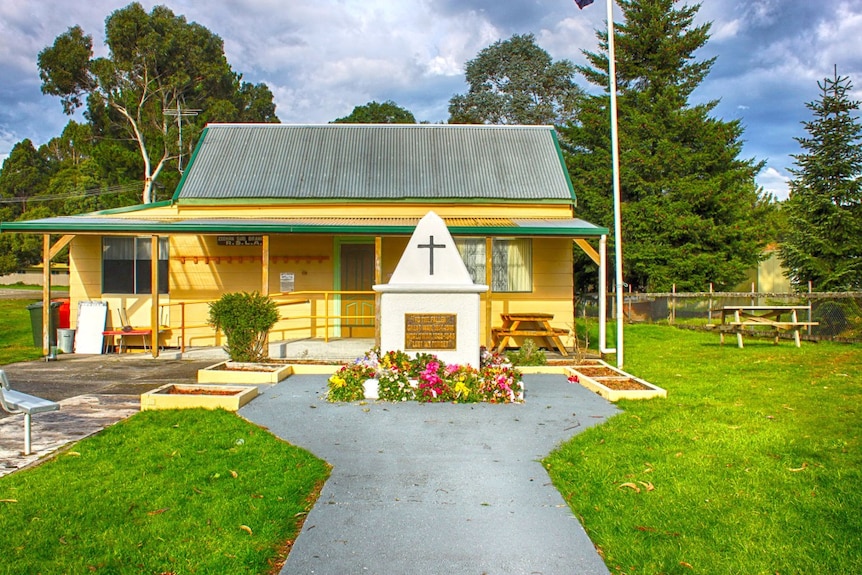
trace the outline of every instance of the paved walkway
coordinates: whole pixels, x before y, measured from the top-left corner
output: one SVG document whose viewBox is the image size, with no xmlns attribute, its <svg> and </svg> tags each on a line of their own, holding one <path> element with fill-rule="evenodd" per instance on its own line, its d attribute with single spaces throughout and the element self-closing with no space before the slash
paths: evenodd
<svg viewBox="0 0 862 575">
<path fill-rule="evenodd" d="M 443 573 L 489 574 L 605 574 L 609 573 L 581 527 L 551 483 L 539 461 L 561 442 L 616 413 L 616 408 L 598 396 L 558 375 L 526 375 L 527 402 L 522 405 L 466 405 L 403 403 L 331 404 L 325 401 L 326 376 L 301 375 L 262 389 L 263 393 L 239 413 L 291 443 L 305 447 L 333 465 L 333 471 L 292 550 L 282 574 L 340 574 L 348 573 L 429 575 Z M 16 388 L 60 401 L 62 410 L 33 416 L 33 455 L 23 458 L 23 415 L 0 417 L 0 476 L 20 468 L 139 410 L 139 392 L 169 381 L 189 380 L 209 360 L 157 360 L 117 356 L 67 357 L 57 362 L 31 362 L 4 366 Z"/>
<path fill-rule="evenodd" d="M 333 465 L 333 472 L 307 519 L 281 574 L 342 575 L 346 573 L 427 575 L 445 573 L 472 574 L 605 574 L 609 573 L 586 534 L 548 478 L 539 460 L 561 442 L 615 413 L 617 409 L 598 396 L 558 375 L 526 375 L 527 402 L 523 405 L 470 405 L 403 403 L 331 404 L 322 399 L 327 384 L 324 376 L 294 376 L 270 388 L 239 412 L 287 441 L 306 448 Z"/>
<path fill-rule="evenodd" d="M 27 466 L 52 453 L 72 442 L 82 439 L 139 411 L 140 403 L 140 396 L 89 394 L 60 400 L 60 411 L 36 414 L 31 417 L 32 454 L 23 456 L 24 442 L 24 414 L 18 414 L 0 419 L 0 477 Z"/>
</svg>

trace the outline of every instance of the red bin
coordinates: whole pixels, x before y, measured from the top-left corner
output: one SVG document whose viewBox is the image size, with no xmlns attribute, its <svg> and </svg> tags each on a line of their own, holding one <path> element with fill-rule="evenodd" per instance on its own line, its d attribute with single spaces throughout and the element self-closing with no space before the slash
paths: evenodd
<svg viewBox="0 0 862 575">
<path fill-rule="evenodd" d="M 64 329 L 70 328 L 70 301 L 67 297 L 66 299 L 56 299 L 51 301 L 60 303 L 58 310 L 58 324 L 57 328 Z"/>
</svg>

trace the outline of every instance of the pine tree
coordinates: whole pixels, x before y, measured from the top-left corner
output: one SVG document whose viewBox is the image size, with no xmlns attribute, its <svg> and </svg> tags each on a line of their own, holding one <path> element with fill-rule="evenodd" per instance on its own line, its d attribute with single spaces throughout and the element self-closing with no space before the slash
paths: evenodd
<svg viewBox="0 0 862 575">
<path fill-rule="evenodd" d="M 678 290 L 703 291 L 713 282 L 717 288 L 731 288 L 757 263 L 765 243 L 765 216 L 773 208 L 753 180 L 763 163 L 740 159 L 743 129 L 739 121 L 723 121 L 710 116 L 718 101 L 689 105 L 689 98 L 708 73 L 715 59 L 697 61 L 693 54 L 708 41 L 710 25 L 692 26 L 699 5 L 676 7 L 677 0 L 618 0 L 626 22 L 615 27 L 617 75 L 624 280 L 638 290 L 669 291 L 674 283 Z M 589 81 L 607 92 L 584 100 L 576 122 L 561 130 L 569 168 L 578 195 L 580 214 L 591 221 L 613 227 L 613 207 L 609 117 L 607 32 L 597 32 L 602 50 L 598 53 L 584 52 L 592 66 L 579 66 L 578 71 Z"/>
<path fill-rule="evenodd" d="M 839 77 L 836 69 L 833 77 L 817 83 L 821 91 L 820 100 L 805 104 L 814 116 L 812 121 L 802 122 L 809 136 L 796 138 L 804 152 L 793 156 L 796 168 L 791 169 L 790 195 L 783 208 L 787 216 L 788 228 L 780 249 L 780 254 L 792 283 L 801 289 L 811 281 L 815 289 L 825 291 L 862 290 L 862 126 L 853 114 L 861 104 L 848 97 L 852 87 L 849 77 Z"/>
</svg>

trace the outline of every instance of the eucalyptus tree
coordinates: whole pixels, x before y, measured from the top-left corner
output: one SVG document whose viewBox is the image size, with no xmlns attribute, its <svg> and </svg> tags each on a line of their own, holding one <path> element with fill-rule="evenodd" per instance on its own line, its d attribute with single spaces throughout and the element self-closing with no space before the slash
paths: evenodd
<svg viewBox="0 0 862 575">
<path fill-rule="evenodd" d="M 388 100 L 382 103 L 373 101 L 361 106 L 356 106 L 349 115 L 335 120 L 331 123 L 374 123 L 385 124 L 398 123 L 415 124 L 416 120 L 413 114 L 408 110 L 399 106 L 393 100 Z"/>
<path fill-rule="evenodd" d="M 457 94 L 449 100 L 449 123 L 553 125 L 562 123 L 572 118 L 581 91 L 574 82 L 575 66 L 568 60 L 554 61 L 546 51 L 537 45 L 533 34 L 516 35 L 507 40 L 500 40 L 480 51 L 478 55 L 466 63 L 465 74 L 469 88 L 466 94 Z"/>
<path fill-rule="evenodd" d="M 271 92 L 266 86 L 242 82 L 240 75 L 234 73 L 226 60 L 222 39 L 198 23 L 190 23 L 164 6 L 156 6 L 148 14 L 138 2 L 113 12 L 106 20 L 105 35 L 109 53 L 106 57 L 93 58 L 92 38 L 76 25 L 56 38 L 53 45 L 39 52 L 38 61 L 43 93 L 60 97 L 65 112 L 70 115 L 87 103 L 86 115 L 99 137 L 133 141 L 141 162 L 143 185 L 142 199 L 145 204 L 151 202 L 154 182 L 168 165 L 190 151 L 205 121 L 277 121 Z"/>
</svg>

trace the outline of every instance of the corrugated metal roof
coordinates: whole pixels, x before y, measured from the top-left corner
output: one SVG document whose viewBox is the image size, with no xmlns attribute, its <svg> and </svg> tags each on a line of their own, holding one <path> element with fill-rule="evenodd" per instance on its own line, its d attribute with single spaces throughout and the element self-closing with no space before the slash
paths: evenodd
<svg viewBox="0 0 862 575">
<path fill-rule="evenodd" d="M 0 231 L 39 233 L 77 233 L 172 234 L 265 233 L 269 234 L 294 233 L 385 235 L 410 235 L 419 221 L 419 217 L 367 217 L 294 217 L 272 218 L 225 217 L 211 218 L 157 217 L 148 218 L 145 212 L 139 212 L 135 218 L 106 217 L 95 215 L 69 216 L 14 222 L 2 222 Z M 499 218 L 443 218 L 453 235 L 592 237 L 608 234 L 608 230 L 577 218 L 550 219 L 546 218 L 521 218 L 517 219 Z"/>
<path fill-rule="evenodd" d="M 235 124 L 214 124 L 207 127 L 175 197 L 177 201 L 214 200 L 356 200 L 403 201 L 415 200 L 476 199 L 485 201 L 574 202 L 574 195 L 552 126 L 416 125 L 335 124 L 331 125 Z"/>
</svg>

